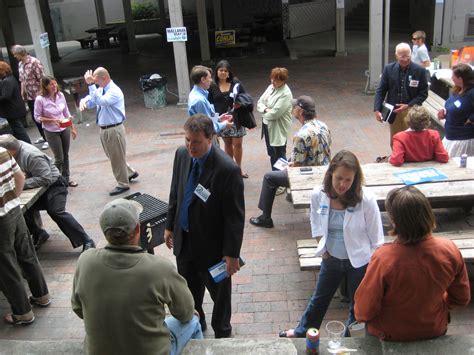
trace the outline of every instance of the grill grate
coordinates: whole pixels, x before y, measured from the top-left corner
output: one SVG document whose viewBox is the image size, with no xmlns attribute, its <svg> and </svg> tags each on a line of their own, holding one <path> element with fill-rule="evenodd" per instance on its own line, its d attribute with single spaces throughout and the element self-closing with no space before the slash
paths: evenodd
<svg viewBox="0 0 474 355">
<path fill-rule="evenodd" d="M 163 216 L 165 217 L 167 213 L 168 209 L 168 205 L 167 203 L 147 194 L 142 194 L 135 196 L 131 195 L 130 199 L 135 201 L 139 203 L 143 206 L 143 210 L 139 218 L 141 223 L 145 223 L 157 217 Z"/>
</svg>

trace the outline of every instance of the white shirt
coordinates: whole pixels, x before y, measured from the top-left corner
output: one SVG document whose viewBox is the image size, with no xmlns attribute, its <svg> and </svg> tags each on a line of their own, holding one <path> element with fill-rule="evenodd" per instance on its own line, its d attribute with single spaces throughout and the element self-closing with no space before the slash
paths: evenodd
<svg viewBox="0 0 474 355">
<path fill-rule="evenodd" d="M 422 46 L 414 45 L 413 44 L 412 57 L 412 61 L 416 63 L 417 64 L 424 66 L 422 63 L 427 60 L 431 60 L 430 59 L 427 48 L 425 44 L 420 45 Z"/>
<path fill-rule="evenodd" d="M 354 207 L 347 207 L 344 218 L 343 231 L 344 241 L 351 265 L 356 269 L 368 263 L 374 250 L 384 243 L 384 237 L 380 212 L 374 196 L 363 189 L 363 194 L 362 201 Z M 326 243 L 328 232 L 328 221 L 330 205 L 330 200 L 326 193 L 320 187 L 314 189 L 311 199 L 311 208 L 310 215 L 312 234 L 313 238 L 322 237 L 318 245 L 316 256 L 320 256 L 326 252 Z"/>
</svg>

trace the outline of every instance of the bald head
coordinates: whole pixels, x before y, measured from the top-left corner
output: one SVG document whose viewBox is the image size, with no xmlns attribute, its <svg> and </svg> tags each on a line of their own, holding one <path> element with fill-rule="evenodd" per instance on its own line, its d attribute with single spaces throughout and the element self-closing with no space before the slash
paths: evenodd
<svg viewBox="0 0 474 355">
<path fill-rule="evenodd" d="M 94 71 L 93 75 L 95 83 L 96 84 L 100 87 L 105 87 L 111 80 L 109 72 L 105 68 L 101 67 L 99 67 Z"/>
<path fill-rule="evenodd" d="M 5 135 L 0 135 L 0 147 L 1 147 L 9 151 L 11 155 L 15 156 L 16 155 L 16 151 L 20 148 L 20 144 L 19 142 L 13 135 L 9 134 L 3 134 Z"/>
<path fill-rule="evenodd" d="M 396 47 L 395 54 L 398 62 L 401 68 L 405 68 L 409 66 L 411 62 L 411 49 L 409 45 L 410 44 L 405 43 L 401 42 L 403 43 L 399 43 Z"/>
</svg>

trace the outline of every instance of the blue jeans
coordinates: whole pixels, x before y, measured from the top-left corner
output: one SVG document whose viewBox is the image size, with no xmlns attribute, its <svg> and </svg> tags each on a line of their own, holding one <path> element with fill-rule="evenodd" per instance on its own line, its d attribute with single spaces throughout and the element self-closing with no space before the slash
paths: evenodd
<svg viewBox="0 0 474 355">
<path fill-rule="evenodd" d="M 367 264 L 358 268 L 354 268 L 348 259 L 343 260 L 330 256 L 327 258 L 323 259 L 315 290 L 299 323 L 295 330 L 295 336 L 300 337 L 305 337 L 307 329 L 314 328 L 320 329 L 321 324 L 330 303 L 344 275 L 346 275 L 348 280 L 348 286 L 350 302 L 349 316 L 346 325 L 346 336 L 349 335 L 347 328 L 349 324 L 355 321 L 354 312 L 354 295 L 365 274 Z"/>
<path fill-rule="evenodd" d="M 169 317 L 165 319 L 165 323 L 168 328 L 170 332 L 171 346 L 170 355 L 180 355 L 186 345 L 190 339 L 203 339 L 203 335 L 201 329 L 199 319 L 195 314 L 190 321 L 183 323 L 173 317 Z"/>
</svg>

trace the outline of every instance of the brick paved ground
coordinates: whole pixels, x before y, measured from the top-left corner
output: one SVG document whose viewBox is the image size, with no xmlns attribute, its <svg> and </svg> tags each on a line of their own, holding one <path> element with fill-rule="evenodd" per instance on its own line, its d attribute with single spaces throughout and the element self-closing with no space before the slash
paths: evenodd
<svg viewBox="0 0 474 355">
<path fill-rule="evenodd" d="M 233 322 L 235 337 L 274 336 L 279 330 L 294 326 L 300 317 L 313 290 L 318 273 L 299 270 L 295 240 L 310 237 L 307 210 L 295 210 L 281 195 L 276 198 L 273 217 L 276 227 L 270 230 L 257 228 L 246 223 L 242 255 L 248 263 L 233 279 Z M 327 123 L 333 135 L 333 153 L 345 147 L 355 152 L 363 163 L 371 162 L 377 155 L 388 155 L 388 129 L 374 122 L 372 110 L 373 97 L 364 95 L 365 78 L 364 73 L 367 66 L 366 54 L 350 55 L 345 58 L 308 58 L 292 61 L 286 57 L 279 44 L 266 44 L 266 54 L 231 59 L 235 73 L 254 97 L 258 98 L 269 83 L 269 73 L 273 66 L 286 66 L 290 73 L 289 85 L 295 95 L 307 94 L 315 97 L 319 118 Z M 62 49 L 64 60 L 54 66 L 58 78 L 80 75 L 87 69 L 102 65 L 110 69 L 112 76 L 125 92 L 128 117 L 127 126 L 128 160 L 140 173 L 139 179 L 131 185 L 131 192 L 143 192 L 167 201 L 174 151 L 183 141 L 182 128 L 186 115 L 185 107 L 175 106 L 176 99 L 168 94 L 169 106 L 156 110 L 145 109 L 137 80 L 140 75 L 157 72 L 170 78 L 169 89 L 176 91 L 173 72 L 174 68 L 169 49 L 161 50 L 157 38 L 140 43 L 141 54 L 135 57 L 121 56 L 118 49 L 95 51 L 77 49 L 68 45 Z M 0 339 L 81 339 L 84 335 L 82 322 L 70 311 L 70 296 L 74 269 L 80 250 L 73 250 L 67 240 L 47 215 L 43 214 L 45 225 L 52 237 L 40 250 L 39 255 L 53 299 L 52 307 L 45 309 L 34 309 L 38 320 L 30 327 L 11 327 L 0 322 Z M 106 245 L 98 226 L 98 216 L 104 204 L 112 199 L 107 193 L 115 186 L 111 170 L 100 145 L 97 128 L 93 123 L 93 114 L 89 114 L 90 125 L 83 124 L 78 127 L 79 137 L 72 144 L 70 153 L 72 177 L 79 182 L 79 187 L 70 189 L 68 208 L 101 247 Z M 244 169 L 251 177 L 245 181 L 246 219 L 259 214 L 257 203 L 263 174 L 270 169 L 258 128 L 249 133 L 244 139 Z M 474 229 L 474 216 L 465 217 L 458 209 L 437 211 L 440 229 Z M 474 321 L 474 305 L 453 312 L 449 334 L 470 334 Z M 347 305 L 335 298 L 325 320 L 344 320 L 347 314 Z M 175 261 L 170 251 L 161 246 L 155 250 L 159 256 Z M 3 296 L 0 300 L 0 315 L 10 310 Z M 195 52 L 190 51 L 189 65 L 199 64 Z M 207 296 L 206 312 L 211 313 L 212 306 Z M 30 127 L 29 134 L 36 139 L 36 130 Z M 299 126 L 294 123 L 292 132 Z M 213 336 L 211 329 L 206 336 Z"/>
</svg>

